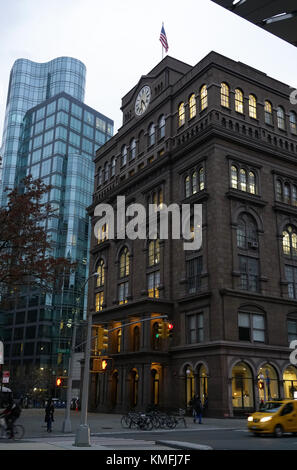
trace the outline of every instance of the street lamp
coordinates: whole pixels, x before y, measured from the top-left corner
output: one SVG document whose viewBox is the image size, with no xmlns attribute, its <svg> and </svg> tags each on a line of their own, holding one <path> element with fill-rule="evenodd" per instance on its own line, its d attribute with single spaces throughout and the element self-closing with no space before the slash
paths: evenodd
<svg viewBox="0 0 297 470">
<path fill-rule="evenodd" d="M 65 414 L 65 418 L 63 423 L 62 430 L 65 434 L 71 432 L 70 408 L 72 395 L 72 385 L 74 365 L 75 353 L 76 336 L 77 326 L 77 315 L 78 307 L 81 296 L 81 294 L 84 290 L 86 285 L 91 278 L 98 275 L 97 272 L 90 275 L 85 281 L 82 285 L 79 291 L 80 293 L 79 297 L 76 300 L 77 305 L 76 306 L 74 320 L 72 337 L 71 350 L 70 356 L 68 377 L 67 386 L 67 392 Z M 86 353 L 87 351 L 87 344 L 86 346 Z M 85 375 L 84 378 L 85 381 Z"/>
</svg>

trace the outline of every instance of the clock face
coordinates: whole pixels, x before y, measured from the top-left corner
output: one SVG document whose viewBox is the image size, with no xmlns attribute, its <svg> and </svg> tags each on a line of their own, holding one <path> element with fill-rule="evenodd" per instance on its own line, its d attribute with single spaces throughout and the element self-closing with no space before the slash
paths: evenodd
<svg viewBox="0 0 297 470">
<path fill-rule="evenodd" d="M 149 104 L 151 96 L 151 92 L 150 87 L 146 85 L 140 91 L 137 96 L 135 103 L 135 111 L 136 115 L 141 116 L 146 110 Z"/>
</svg>

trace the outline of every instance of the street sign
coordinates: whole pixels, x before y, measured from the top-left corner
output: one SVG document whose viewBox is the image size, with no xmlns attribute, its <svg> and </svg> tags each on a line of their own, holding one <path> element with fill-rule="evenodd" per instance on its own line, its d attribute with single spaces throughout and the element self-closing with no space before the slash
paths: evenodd
<svg viewBox="0 0 297 470">
<path fill-rule="evenodd" d="M 0 364 L 4 364 L 4 348 L 3 343 L 4 342 L 0 341 Z"/>
<path fill-rule="evenodd" d="M 9 383 L 10 376 L 10 372 L 8 371 L 3 371 L 2 382 L 3 383 Z"/>
</svg>

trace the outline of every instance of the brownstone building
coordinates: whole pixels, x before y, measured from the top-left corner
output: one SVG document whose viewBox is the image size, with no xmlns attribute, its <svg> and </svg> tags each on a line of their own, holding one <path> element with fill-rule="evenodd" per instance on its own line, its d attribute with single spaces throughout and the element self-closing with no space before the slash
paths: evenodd
<svg viewBox="0 0 297 470">
<path fill-rule="evenodd" d="M 160 211 L 171 204 L 203 204 L 203 240 L 201 250 L 184 251 L 182 239 L 154 240 L 111 238 L 108 227 L 92 239 L 90 272 L 99 274 L 94 285 L 90 284 L 89 307 L 93 312 L 93 325 L 104 324 L 110 330 L 107 354 L 113 358 L 113 369 L 103 374 L 91 373 L 90 401 L 92 409 L 122 411 L 129 408 L 144 409 L 151 404 L 167 407 L 186 407 L 193 394 L 198 392 L 203 402 L 208 398 L 208 416 L 231 416 L 258 408 L 259 400 L 280 397 L 291 397 L 297 389 L 297 369 L 290 361 L 290 343 L 297 335 L 297 116 L 289 99 L 290 87 L 244 64 L 212 52 L 193 67 L 168 56 L 146 75 L 142 76 L 137 84 L 122 100 L 123 124 L 116 135 L 96 152 L 96 178 L 93 204 L 89 209 L 95 226 L 94 208 L 102 202 L 116 206 L 117 196 L 126 196 L 126 207 L 131 203 L 158 203 Z M 166 315 L 174 325 L 173 338 L 159 339 L 156 334 L 161 315 Z"/>
</svg>

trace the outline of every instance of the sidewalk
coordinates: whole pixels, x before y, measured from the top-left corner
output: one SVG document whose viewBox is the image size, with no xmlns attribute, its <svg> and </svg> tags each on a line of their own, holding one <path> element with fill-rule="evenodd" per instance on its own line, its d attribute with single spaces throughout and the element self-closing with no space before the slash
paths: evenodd
<svg viewBox="0 0 297 470">
<path fill-rule="evenodd" d="M 71 433 L 62 433 L 62 427 L 66 411 L 62 409 L 55 409 L 55 420 L 53 424 L 53 430 L 51 434 L 46 433 L 43 408 L 23 410 L 19 423 L 24 425 L 26 432 L 24 438 L 20 441 L 13 441 L 5 439 L 0 439 L 0 451 L 5 450 L 123 450 L 166 450 L 171 451 L 181 449 L 209 450 L 209 446 L 203 446 L 186 442 L 186 436 L 183 443 L 175 439 L 175 432 L 180 431 L 189 432 L 194 430 L 198 433 L 208 430 L 215 430 L 246 429 L 246 419 L 229 419 L 203 418 L 203 424 L 194 424 L 192 417 L 186 417 L 186 429 L 182 423 L 172 430 L 162 429 L 150 431 L 150 440 L 145 440 L 146 431 L 123 429 L 121 425 L 121 415 L 117 414 L 97 413 L 88 413 L 88 420 L 91 436 L 91 447 L 78 447 L 74 446 L 76 430 L 80 424 L 80 412 L 71 411 L 71 421 L 72 429 Z M 135 431 L 140 439 L 133 439 Z M 167 433 L 163 441 L 161 435 Z M 155 441 L 153 432 L 157 433 Z M 167 438 L 170 433 L 170 440 Z"/>
</svg>

